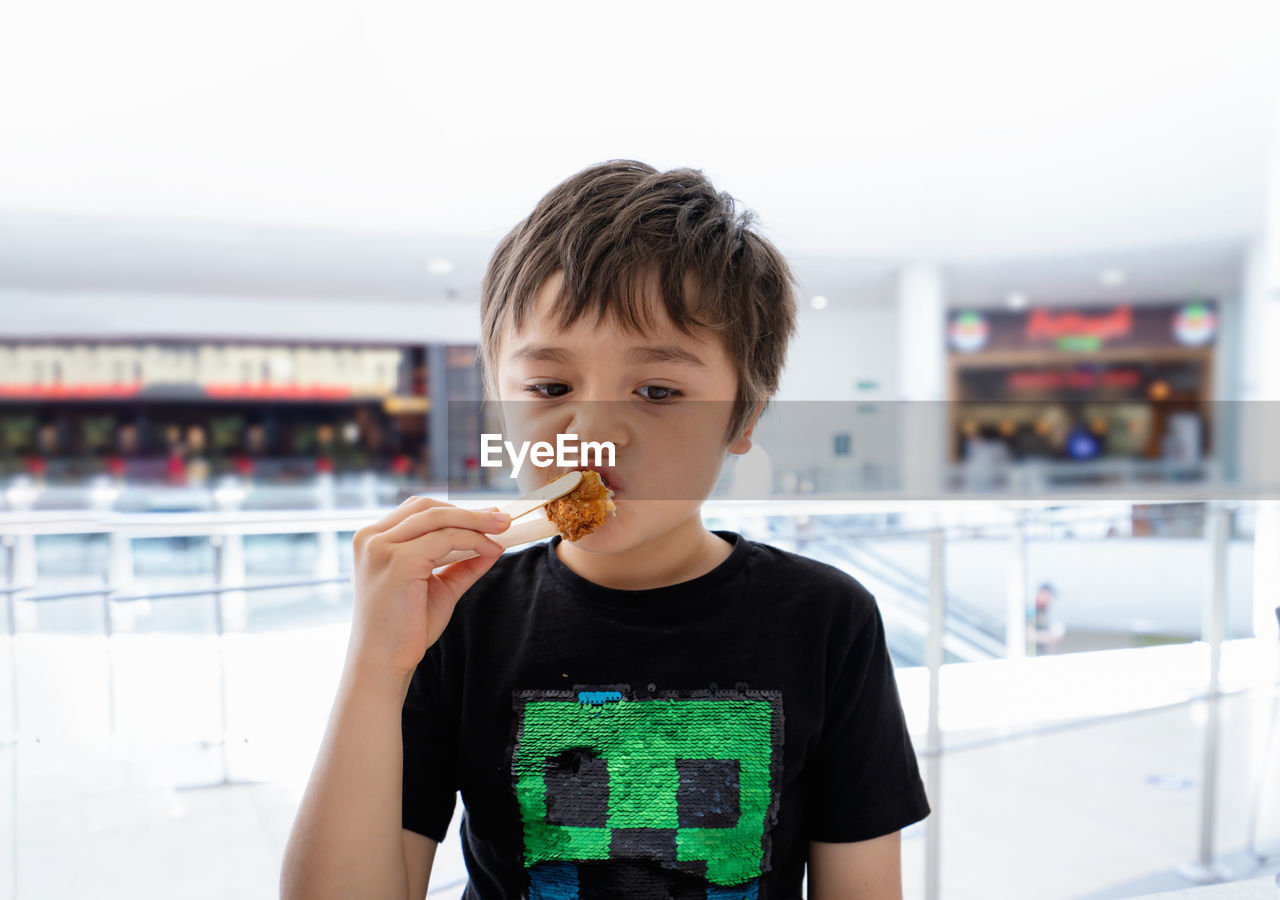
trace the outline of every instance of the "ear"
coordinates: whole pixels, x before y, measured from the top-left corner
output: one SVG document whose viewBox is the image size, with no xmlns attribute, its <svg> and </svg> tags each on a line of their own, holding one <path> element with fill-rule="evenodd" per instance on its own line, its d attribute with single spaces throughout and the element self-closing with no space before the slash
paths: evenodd
<svg viewBox="0 0 1280 900">
<path fill-rule="evenodd" d="M 729 454 L 741 455 L 747 453 L 751 448 L 752 444 L 751 437 L 756 423 L 763 409 L 765 400 L 758 402 L 748 419 L 746 427 L 741 436 L 728 447 Z"/>
</svg>

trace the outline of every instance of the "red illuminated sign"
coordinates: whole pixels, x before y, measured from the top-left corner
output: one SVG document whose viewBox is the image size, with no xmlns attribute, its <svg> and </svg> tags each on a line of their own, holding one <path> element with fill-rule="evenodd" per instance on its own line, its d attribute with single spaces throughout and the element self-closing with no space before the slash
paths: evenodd
<svg viewBox="0 0 1280 900">
<path fill-rule="evenodd" d="M 335 400 L 349 399 L 352 395 L 350 388 L 344 386 L 247 384 L 209 384 L 200 389 L 203 395 L 211 398 L 224 399 Z M 140 384 L 101 384 L 85 383 L 68 385 L 0 384 L 0 397 L 39 400 L 124 399 L 138 397 L 144 393 Z"/>
<path fill-rule="evenodd" d="M 1107 341 L 1128 336 L 1133 332 L 1133 314 L 1130 306 L 1124 304 L 1105 314 L 1090 316 L 1074 311 L 1056 313 L 1044 308 L 1034 310 L 1027 319 L 1025 335 L 1029 342 L 1048 340 L 1053 342 L 1062 349 L 1095 349 Z"/>
<path fill-rule="evenodd" d="M 1134 388 L 1142 383 L 1141 372 L 1131 368 L 1115 368 L 1100 372 L 1087 369 L 1065 371 L 1052 369 L 1027 369 L 1010 372 L 1006 378 L 1006 387 L 1012 391 L 1027 392 L 1061 390 L 1084 391 L 1100 388 Z"/>
</svg>

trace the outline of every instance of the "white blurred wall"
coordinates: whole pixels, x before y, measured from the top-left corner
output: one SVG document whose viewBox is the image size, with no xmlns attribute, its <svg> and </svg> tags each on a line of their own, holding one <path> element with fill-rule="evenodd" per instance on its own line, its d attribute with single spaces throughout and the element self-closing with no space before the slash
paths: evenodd
<svg viewBox="0 0 1280 900">
<path fill-rule="evenodd" d="M 63 293 L 9 289 L 0 292 L 0 318 L 4 338 L 83 338 L 102 339 L 144 337 L 184 339 L 235 338 L 257 340 L 303 340 L 388 343 L 476 343 L 479 333 L 479 315 L 474 303 L 447 304 L 405 301 L 226 296 Z"/>
</svg>

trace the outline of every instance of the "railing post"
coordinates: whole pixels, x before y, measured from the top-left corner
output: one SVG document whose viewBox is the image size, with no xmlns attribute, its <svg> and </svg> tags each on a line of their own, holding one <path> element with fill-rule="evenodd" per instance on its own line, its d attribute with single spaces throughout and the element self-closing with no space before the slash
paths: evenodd
<svg viewBox="0 0 1280 900">
<path fill-rule="evenodd" d="M 317 555 L 313 575 L 316 579 L 336 579 L 339 574 L 339 544 L 336 531 L 320 531 L 316 533 L 317 543 Z M 319 592 L 323 603 L 330 607 L 338 605 L 341 599 L 341 593 L 337 584 L 321 586 Z"/>
<path fill-rule="evenodd" d="M 219 678 L 220 720 L 220 738 L 223 773 L 222 783 L 230 783 L 230 764 L 228 746 L 230 738 L 227 677 L 225 654 L 226 610 L 227 593 L 221 590 L 227 583 L 228 555 L 234 555 L 243 545 L 229 545 L 228 536 L 217 536 L 215 547 L 215 584 L 219 589 L 215 596 L 215 623 Z M 234 583 L 243 583 L 243 559 L 232 560 L 232 565 L 238 563 L 242 577 Z M 247 601 L 243 592 L 237 592 L 242 607 Z"/>
<path fill-rule="evenodd" d="M 928 714 L 926 778 L 932 812 L 926 821 L 925 834 L 925 900 L 937 900 L 939 893 L 940 860 L 941 754 L 942 747 L 940 723 L 940 670 L 943 658 L 943 638 L 945 626 L 945 609 L 944 532 L 940 527 L 929 531 L 930 564 L 929 601 L 929 620 L 925 651 L 925 659 L 929 672 L 929 701 Z"/>
<path fill-rule="evenodd" d="M 1027 512 L 1022 508 L 1016 508 L 1010 539 L 1010 556 L 1007 572 L 1006 595 L 1006 659 L 1024 658 L 1027 654 L 1027 561 L 1026 528 Z"/>
<path fill-rule="evenodd" d="M 253 784 L 260 782 L 231 778 L 228 745 L 230 740 L 227 677 L 224 641 L 226 628 L 223 598 L 228 593 L 244 597 L 246 593 L 242 590 L 227 591 L 227 571 L 235 566 L 229 566 L 224 558 L 228 545 L 226 535 L 214 534 L 209 537 L 214 554 L 215 603 L 214 607 L 216 648 L 218 661 L 220 732 L 218 740 L 222 766 L 222 778 L 210 783 L 180 785 L 177 789 L 186 790 Z M 232 544 L 235 552 L 239 552 L 242 545 Z M 232 584 L 243 585 L 243 576 Z M 240 570 L 243 574 L 243 562 L 242 557 L 239 561 Z"/>
<path fill-rule="evenodd" d="M 112 617 L 111 584 L 108 579 L 101 594 L 102 602 L 102 616 L 107 673 L 108 715 L 109 733 L 114 736 L 117 728 L 113 646 L 113 635 L 114 631 Z"/>
<path fill-rule="evenodd" d="M 217 584 L 221 586 L 245 584 L 246 578 L 245 537 L 237 533 L 226 533 L 217 536 L 218 543 L 215 548 L 215 555 Z M 224 626 L 233 630 L 244 630 L 248 621 L 248 597 L 244 591 L 228 591 L 219 595 L 219 605 Z"/>
<path fill-rule="evenodd" d="M 17 590 L 18 582 L 16 576 L 16 540 L 11 534 L 0 535 L 0 545 L 6 556 L 6 571 L 8 575 L 8 583 L 5 598 L 5 616 L 10 665 L 10 733 L 2 743 L 16 745 L 18 741 L 18 705 L 16 619 Z"/>
<path fill-rule="evenodd" d="M 1214 859 L 1215 815 L 1217 788 L 1221 647 L 1226 625 L 1226 573 L 1227 549 L 1230 526 L 1230 511 L 1224 506 L 1213 504 L 1206 510 L 1210 556 L 1209 582 L 1202 615 L 1202 639 L 1208 644 L 1210 652 L 1206 718 L 1202 764 L 1199 851 L 1197 859 L 1179 867 L 1179 872 L 1190 881 L 1202 884 L 1227 881 L 1231 874 Z"/>
<path fill-rule="evenodd" d="M 19 533 L 11 536 L 14 541 L 10 563 L 11 582 L 15 586 L 31 586 L 37 583 L 38 578 L 35 534 Z M 27 605 L 19 606 L 15 603 L 14 607 L 15 625 L 33 631 L 38 625 L 36 609 Z"/>
<path fill-rule="evenodd" d="M 224 638 L 225 631 L 224 614 L 224 591 L 217 590 L 214 597 L 215 636 L 218 666 L 219 686 L 219 739 L 222 770 L 221 784 L 230 784 L 230 770 L 228 749 L 229 733 L 229 723 Z M 226 584 L 224 568 L 225 538 L 221 535 L 212 535 L 210 540 L 214 550 L 214 563 L 215 587 L 222 588 Z"/>
</svg>

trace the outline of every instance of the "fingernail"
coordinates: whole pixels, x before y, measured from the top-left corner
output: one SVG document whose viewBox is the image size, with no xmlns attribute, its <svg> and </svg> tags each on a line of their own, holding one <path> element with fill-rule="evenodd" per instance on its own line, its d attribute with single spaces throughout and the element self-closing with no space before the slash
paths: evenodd
<svg viewBox="0 0 1280 900">
<path fill-rule="evenodd" d="M 510 518 L 509 514 L 502 512 L 495 512 L 490 515 L 494 522 L 502 523 L 509 522 Z"/>
</svg>

